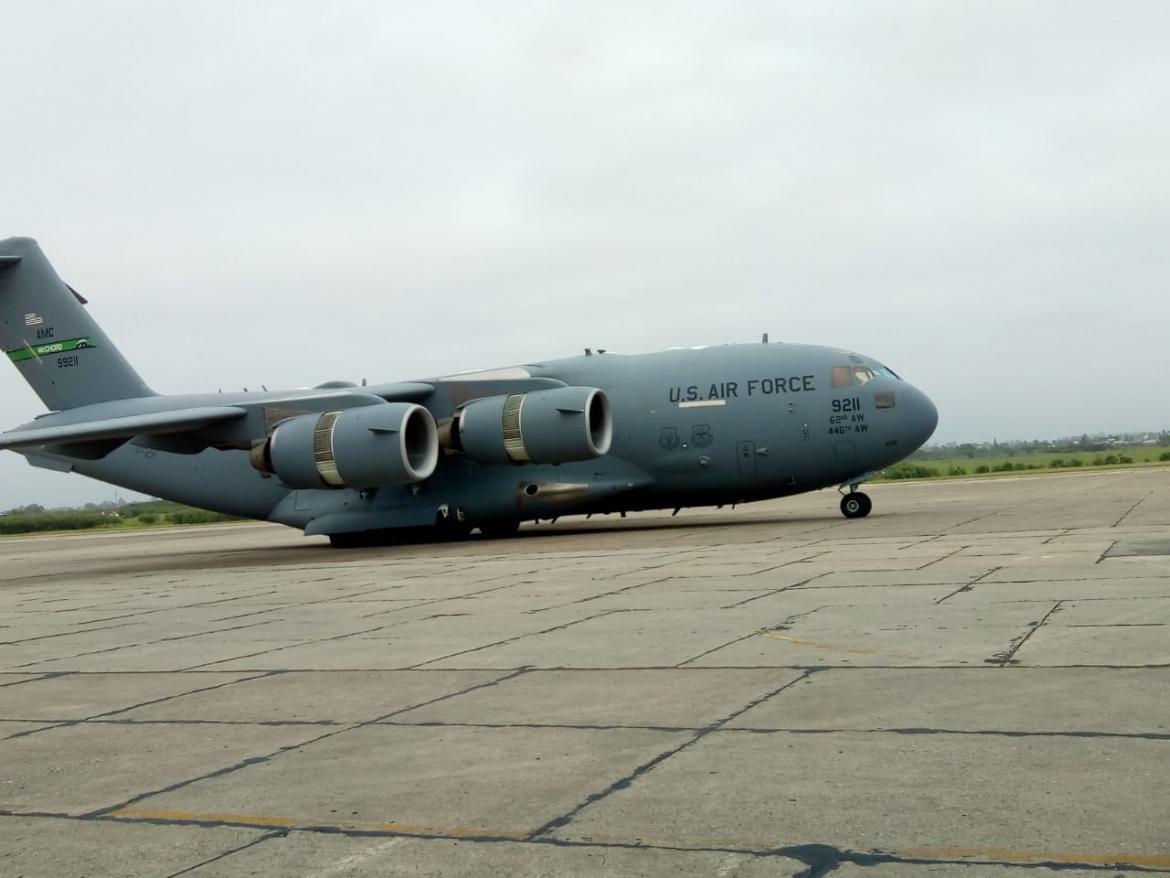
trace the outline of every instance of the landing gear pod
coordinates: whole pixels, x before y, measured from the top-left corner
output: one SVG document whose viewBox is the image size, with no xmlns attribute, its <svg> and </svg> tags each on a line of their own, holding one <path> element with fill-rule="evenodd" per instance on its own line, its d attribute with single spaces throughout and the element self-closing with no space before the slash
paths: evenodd
<svg viewBox="0 0 1170 878">
<path fill-rule="evenodd" d="M 565 387 L 475 400 L 461 408 L 452 425 L 451 440 L 454 450 L 462 451 L 468 458 L 483 463 L 547 464 L 587 460 L 605 455 L 609 451 L 613 433 L 612 413 L 607 397 L 600 389 L 586 387 Z"/>
<path fill-rule="evenodd" d="M 424 480 L 432 474 L 438 462 L 438 441 L 435 423 L 428 410 L 416 404 L 388 403 L 295 417 L 276 426 L 270 438 L 252 451 L 252 462 L 258 469 L 274 473 L 290 487 L 301 489 L 330 488 L 365 488 L 407 484 Z"/>
</svg>

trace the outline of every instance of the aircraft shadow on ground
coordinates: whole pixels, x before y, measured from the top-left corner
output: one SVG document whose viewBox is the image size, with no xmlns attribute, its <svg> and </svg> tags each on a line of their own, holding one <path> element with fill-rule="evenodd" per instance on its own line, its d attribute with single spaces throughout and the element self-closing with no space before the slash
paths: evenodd
<svg viewBox="0 0 1170 878">
<path fill-rule="evenodd" d="M 783 538 L 793 528 L 829 525 L 838 520 L 828 513 L 823 516 L 778 516 L 738 518 L 732 516 L 700 519 L 598 519 L 523 527 L 513 538 L 489 538 L 476 534 L 461 540 L 418 539 L 350 549 L 334 549 L 323 539 L 315 539 L 299 544 L 229 548 L 181 549 L 171 553 L 136 557 L 86 558 L 87 572 L 99 575 L 125 575 L 156 571 L 193 572 L 271 567 L 294 570 L 300 565 L 316 567 L 326 564 L 359 564 L 365 559 L 376 561 L 445 555 L 451 557 L 484 555 L 522 555 L 530 548 L 557 538 L 597 537 L 678 532 L 711 533 L 721 530 L 739 531 L 745 534 L 761 528 L 774 528 L 774 537 Z M 60 577 L 61 570 L 47 569 L 0 581 L 2 587 Z M 547 551 L 551 548 L 541 545 L 539 551 Z M 736 541 L 732 533 L 727 540 Z"/>
</svg>

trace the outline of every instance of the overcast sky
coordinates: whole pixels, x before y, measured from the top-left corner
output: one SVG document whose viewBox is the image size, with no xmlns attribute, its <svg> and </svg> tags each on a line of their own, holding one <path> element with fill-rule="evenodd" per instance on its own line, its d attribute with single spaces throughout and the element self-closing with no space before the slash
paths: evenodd
<svg viewBox="0 0 1170 878">
<path fill-rule="evenodd" d="M 589 345 L 625 352 L 770 338 L 849 347 L 880 358 L 931 395 L 941 412 L 936 441 L 1024 438 L 1170 426 L 1164 378 L 1170 322 L 1170 3 L 984 2 L 488 3 L 0 2 L 5 44 L 0 56 L 0 235 L 32 235 L 150 385 L 163 392 L 308 385 L 331 379 L 395 380 L 572 354 Z M 0 509 L 35 500 L 50 505 L 113 497 L 113 488 L 31 468 L 17 455 L 0 451 Z M 13 368 L 0 366 L 0 427 L 16 426 L 44 409 Z"/>
</svg>

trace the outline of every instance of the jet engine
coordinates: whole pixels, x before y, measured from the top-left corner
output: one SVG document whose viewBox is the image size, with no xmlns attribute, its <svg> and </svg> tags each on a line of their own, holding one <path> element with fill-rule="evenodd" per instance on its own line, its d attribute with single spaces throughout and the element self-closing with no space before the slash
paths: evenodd
<svg viewBox="0 0 1170 878">
<path fill-rule="evenodd" d="M 587 460 L 607 454 L 612 441 L 613 427 L 611 408 L 606 396 L 600 389 L 584 387 L 564 387 L 473 400 L 460 409 L 451 423 L 447 444 L 452 450 L 463 452 L 469 459 L 483 463 L 547 464 Z"/>
<path fill-rule="evenodd" d="M 253 449 L 251 455 L 252 464 L 261 471 L 273 473 L 292 488 L 307 489 L 354 487 L 361 488 L 408 484 L 429 478 L 437 464 L 439 447 L 435 422 L 427 409 L 414 404 L 386 403 L 294 417 L 277 425 L 267 440 Z"/>
</svg>

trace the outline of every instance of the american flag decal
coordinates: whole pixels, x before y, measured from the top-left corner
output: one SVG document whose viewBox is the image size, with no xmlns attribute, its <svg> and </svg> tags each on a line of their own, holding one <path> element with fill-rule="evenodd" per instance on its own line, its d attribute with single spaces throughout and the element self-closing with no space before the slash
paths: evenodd
<svg viewBox="0 0 1170 878">
<path fill-rule="evenodd" d="M 44 322 L 44 318 L 35 312 L 25 314 L 24 319 L 25 326 L 33 326 L 42 324 Z"/>
</svg>

